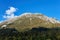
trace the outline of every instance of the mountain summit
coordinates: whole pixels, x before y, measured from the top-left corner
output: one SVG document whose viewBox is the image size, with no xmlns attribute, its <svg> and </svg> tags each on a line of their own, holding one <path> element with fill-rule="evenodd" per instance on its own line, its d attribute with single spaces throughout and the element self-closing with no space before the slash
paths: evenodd
<svg viewBox="0 0 60 40">
<path fill-rule="evenodd" d="M 60 25 L 60 21 L 59 21 L 54 18 L 49 17 L 42 14 L 36 14 L 38 13 L 33 14 L 29 13 L 26 13 L 22 14 L 19 16 L 18 17 L 7 20 L 4 22 L 0 24 L 1 28 L 3 25 L 7 25 L 7 27 L 14 28 L 16 28 L 18 30 L 25 30 L 35 28 L 43 27 L 48 28 L 52 28 L 59 27 Z"/>
<path fill-rule="evenodd" d="M 33 14 L 29 13 L 25 13 L 19 16 L 23 16 L 31 18 L 33 17 L 38 18 L 43 20 L 48 21 L 52 23 L 60 23 L 60 21 L 56 20 L 55 18 L 51 18 L 42 14 L 37 13 Z"/>
</svg>

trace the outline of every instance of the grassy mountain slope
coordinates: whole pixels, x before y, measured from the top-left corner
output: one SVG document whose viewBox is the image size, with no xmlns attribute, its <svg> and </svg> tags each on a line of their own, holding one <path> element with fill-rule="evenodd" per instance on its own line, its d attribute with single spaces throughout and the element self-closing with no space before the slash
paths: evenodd
<svg viewBox="0 0 60 40">
<path fill-rule="evenodd" d="M 45 16 L 41 14 L 25 14 L 16 18 L 18 20 L 15 20 L 13 19 L 7 22 L 3 23 L 3 24 L 8 26 L 6 27 L 15 28 L 20 31 L 27 30 L 29 30 L 33 28 L 45 27 L 46 28 L 52 28 L 59 27 L 60 25 L 60 23 L 55 22 L 56 23 L 53 23 L 50 21 L 53 20 L 53 22 L 54 22 L 55 18 L 54 20 L 52 19 L 50 20 L 47 16 Z M 48 18 L 48 21 L 47 19 Z M 12 21 L 13 20 L 15 21 Z"/>
</svg>

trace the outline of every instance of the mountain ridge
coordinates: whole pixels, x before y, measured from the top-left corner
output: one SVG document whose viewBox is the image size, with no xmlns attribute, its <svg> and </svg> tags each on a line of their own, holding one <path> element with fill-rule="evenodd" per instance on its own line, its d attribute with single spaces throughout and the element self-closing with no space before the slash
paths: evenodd
<svg viewBox="0 0 60 40">
<path fill-rule="evenodd" d="M 53 18 L 51 18 L 42 14 L 36 14 L 38 13 L 33 14 L 29 13 L 26 13 L 22 14 L 19 16 L 15 18 L 10 19 L 6 21 L 1 24 L 0 23 L 1 26 L 6 25 L 8 26 L 6 27 L 16 28 L 18 30 L 24 30 L 31 29 L 35 27 L 36 28 L 42 27 L 51 28 L 60 27 L 60 21 L 57 20 Z"/>
</svg>

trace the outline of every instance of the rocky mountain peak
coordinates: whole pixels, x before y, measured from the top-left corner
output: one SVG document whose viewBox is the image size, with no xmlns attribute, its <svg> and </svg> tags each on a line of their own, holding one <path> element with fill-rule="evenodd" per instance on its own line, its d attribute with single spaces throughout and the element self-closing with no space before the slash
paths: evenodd
<svg viewBox="0 0 60 40">
<path fill-rule="evenodd" d="M 60 21 L 59 21 L 54 18 L 49 17 L 45 15 L 37 13 L 31 14 L 33 13 L 25 13 L 23 14 L 22 14 L 19 16 L 15 18 L 7 20 L 4 22 L 0 24 L 0 26 L 7 25 L 8 27 L 12 27 L 18 29 L 16 30 L 24 29 L 28 29 L 41 27 L 52 28 L 59 27 L 60 25 Z"/>
<path fill-rule="evenodd" d="M 60 23 L 60 21 L 59 21 L 54 18 L 46 16 L 42 14 L 36 13 L 35 14 L 29 13 L 23 13 L 25 14 L 21 14 L 20 17 L 27 17 L 25 18 L 30 17 L 30 18 L 34 17 L 39 18 L 46 21 L 53 23 Z"/>
</svg>

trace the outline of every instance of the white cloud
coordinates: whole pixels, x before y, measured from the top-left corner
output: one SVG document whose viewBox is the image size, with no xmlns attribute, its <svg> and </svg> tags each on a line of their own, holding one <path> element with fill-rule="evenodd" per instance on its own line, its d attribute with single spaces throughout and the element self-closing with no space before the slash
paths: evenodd
<svg viewBox="0 0 60 40">
<path fill-rule="evenodd" d="M 18 17 L 13 14 L 10 15 L 6 16 L 7 15 L 3 16 L 3 17 L 8 19 L 16 17 Z"/>
<path fill-rule="evenodd" d="M 12 14 L 17 11 L 17 9 L 13 7 L 10 7 L 10 9 L 6 10 L 6 14 L 10 15 L 11 14 Z"/>
<path fill-rule="evenodd" d="M 11 7 L 7 10 L 6 10 L 5 14 L 7 15 L 2 16 L 7 19 L 8 19 L 16 17 L 18 17 L 13 13 L 17 11 L 17 8 Z"/>
</svg>

